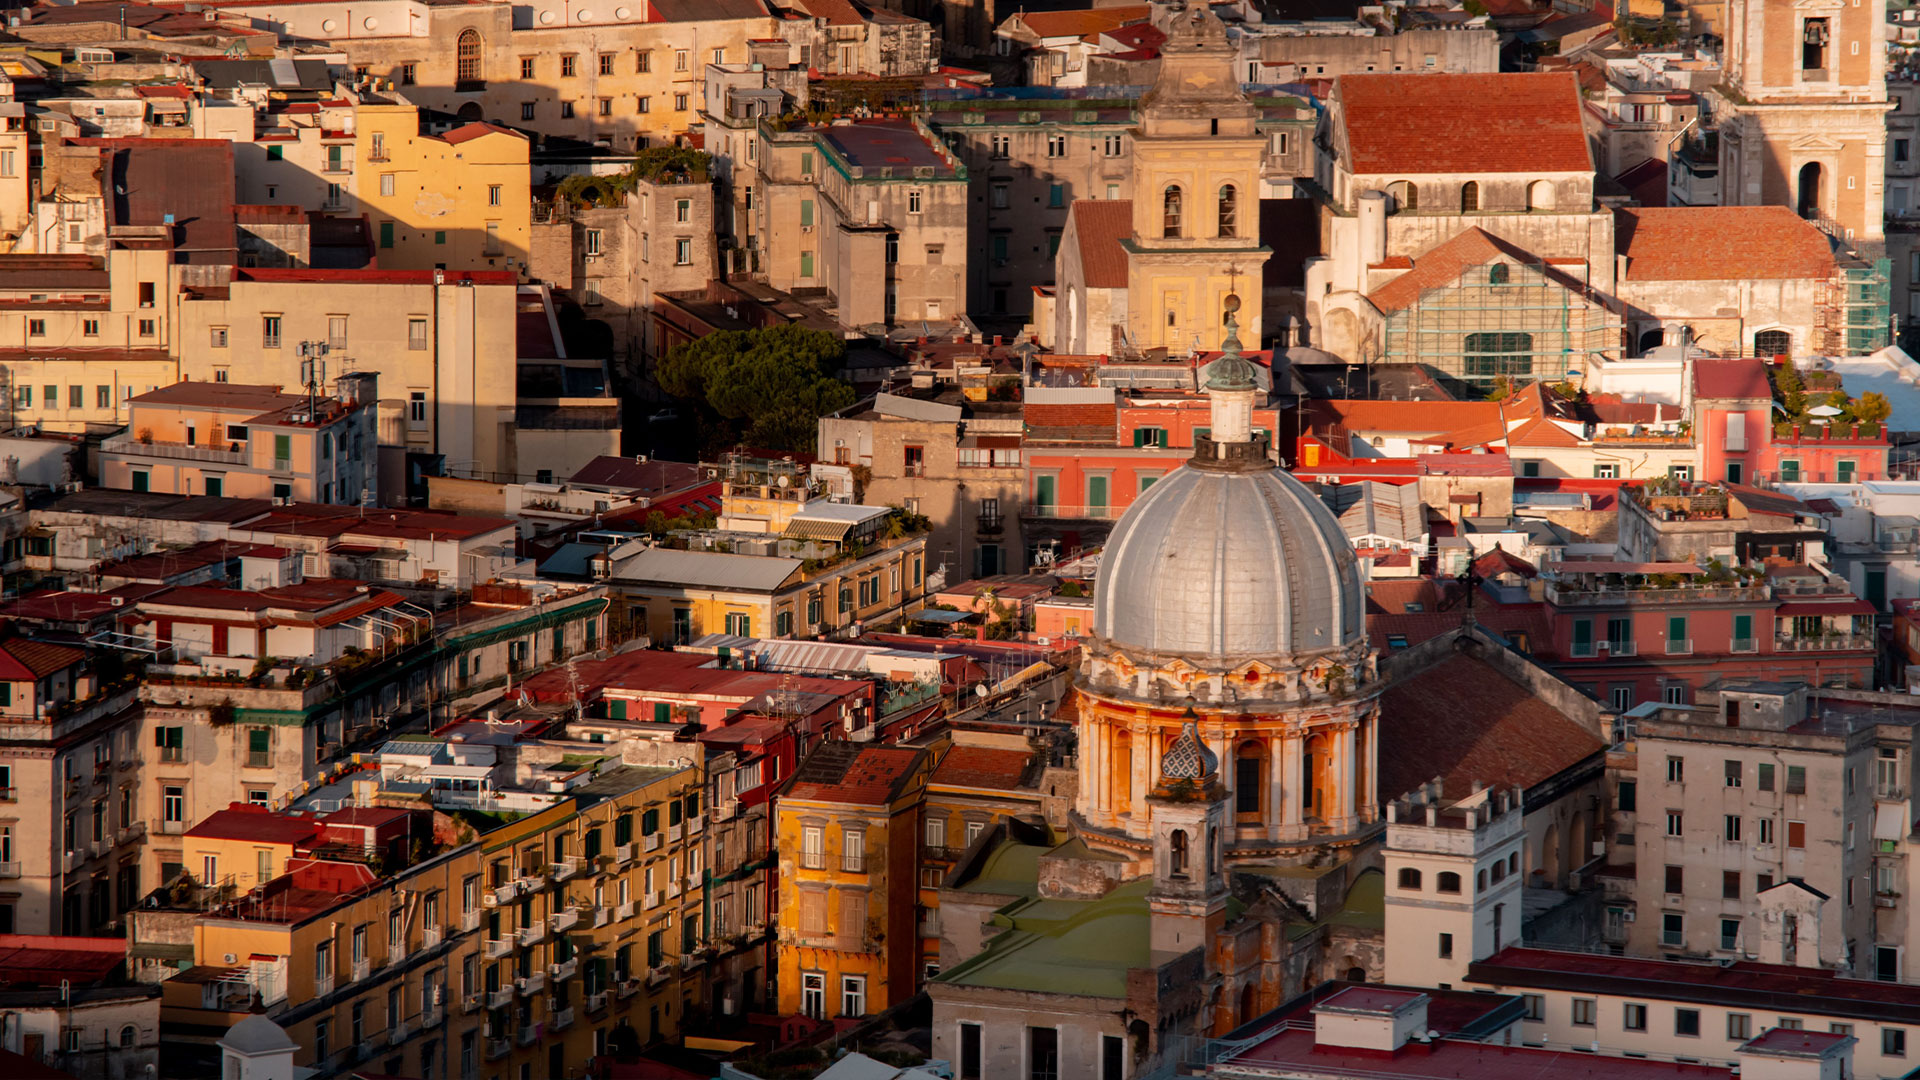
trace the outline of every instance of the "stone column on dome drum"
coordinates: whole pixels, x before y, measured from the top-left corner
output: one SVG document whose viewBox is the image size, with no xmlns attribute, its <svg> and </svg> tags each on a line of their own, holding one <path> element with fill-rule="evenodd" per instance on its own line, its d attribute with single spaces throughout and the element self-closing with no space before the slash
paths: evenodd
<svg viewBox="0 0 1920 1080">
<path fill-rule="evenodd" d="M 1283 791 L 1280 839 L 1286 841 L 1304 839 L 1306 834 L 1301 803 L 1300 781 L 1305 737 L 1296 730 L 1284 736 L 1281 769 Z"/>
</svg>

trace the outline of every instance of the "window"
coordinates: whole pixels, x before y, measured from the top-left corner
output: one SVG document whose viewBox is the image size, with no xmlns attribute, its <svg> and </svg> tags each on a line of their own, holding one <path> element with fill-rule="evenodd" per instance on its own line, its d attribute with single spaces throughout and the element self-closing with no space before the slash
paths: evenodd
<svg viewBox="0 0 1920 1080">
<path fill-rule="evenodd" d="M 1806 778 L 1804 766 L 1789 765 L 1786 770 L 1787 774 L 1785 793 L 1790 794 L 1806 794 Z"/>
<path fill-rule="evenodd" d="M 155 728 L 155 744 L 160 753 L 160 760 L 164 762 L 179 762 L 184 760 L 184 726 L 169 726 Z"/>
<path fill-rule="evenodd" d="M 1775 843 L 1775 824 L 1773 819 L 1769 817 L 1761 817 L 1756 819 L 1757 827 L 1757 843 L 1764 845 L 1769 845 Z"/>
<path fill-rule="evenodd" d="M 1180 238 L 1182 234 L 1183 190 L 1177 185 L 1170 185 L 1163 194 L 1163 238 Z"/>
<path fill-rule="evenodd" d="M 1442 871 L 1436 875 L 1436 891 L 1445 894 L 1459 894 L 1461 890 L 1461 879 L 1458 873 L 1450 871 Z"/>
<path fill-rule="evenodd" d="M 1751 1038 L 1752 1026 L 1751 1015 L 1742 1013 L 1727 1013 L 1727 1038 L 1731 1041 L 1744 1041 Z"/>
<path fill-rule="evenodd" d="M 1574 998 L 1571 1002 L 1570 1016 L 1571 1022 L 1574 1026 L 1581 1026 L 1592 1027 L 1596 1025 L 1597 1011 L 1597 1000 L 1589 998 Z"/>
<path fill-rule="evenodd" d="M 215 326 L 210 328 L 210 347 L 223 349 L 228 347 L 228 328 L 224 326 Z"/>
<path fill-rule="evenodd" d="M 246 765 L 257 769 L 271 766 L 271 733 L 269 729 L 262 727 L 248 729 L 248 753 Z"/>
<path fill-rule="evenodd" d="M 1464 374 L 1470 378 L 1494 378 L 1500 376 L 1524 376 L 1533 374 L 1533 342 L 1531 333 L 1483 332 L 1465 335 Z"/>
<path fill-rule="evenodd" d="M 1107 157 L 1120 157 L 1123 151 L 1123 136 L 1116 134 L 1109 134 L 1104 137 L 1103 154 Z"/>
<path fill-rule="evenodd" d="M 1674 1032 L 1676 1036 L 1687 1037 L 1697 1037 L 1700 1033 L 1700 1010 L 1692 1008 L 1674 1008 Z"/>
<path fill-rule="evenodd" d="M 1460 208 L 1463 213 L 1479 211 L 1479 191 L 1477 182 L 1469 181 L 1462 184 L 1460 196 Z"/>
<path fill-rule="evenodd" d="M 1667 782 L 1672 783 L 1684 783 L 1684 759 L 1678 756 L 1666 756 L 1666 764 Z"/>
<path fill-rule="evenodd" d="M 1789 820 L 1787 824 L 1787 847 L 1795 849 L 1805 849 L 1805 822 Z"/>
<path fill-rule="evenodd" d="M 1801 48 L 1801 68 L 1809 78 L 1825 78 L 1830 38 L 1830 19 L 1825 17 L 1811 18 L 1804 19 Z"/>
<path fill-rule="evenodd" d="M 1684 945 L 1684 917 L 1681 913 L 1669 912 L 1662 914 L 1662 931 L 1661 944 L 1666 946 L 1677 947 Z"/>
<path fill-rule="evenodd" d="M 1453 955 L 1453 934 L 1443 932 L 1438 935 L 1437 954 L 1439 959 L 1451 959 Z"/>
<path fill-rule="evenodd" d="M 982 1033 L 981 1025 L 977 1023 L 963 1023 L 959 1024 L 960 1044 L 958 1071 L 959 1080 L 982 1080 Z"/>
<path fill-rule="evenodd" d="M 575 115 L 575 104 L 570 101 L 562 101 L 560 105 L 561 119 L 572 119 Z"/>
<path fill-rule="evenodd" d="M 1742 818 L 1738 815 L 1726 815 L 1724 819 L 1724 830 L 1725 840 L 1730 843 L 1740 843 L 1742 839 Z"/>
<path fill-rule="evenodd" d="M 689 106 L 689 95 L 686 93 L 674 93 L 675 111 L 686 111 Z"/>
<path fill-rule="evenodd" d="M 1771 763 L 1759 763 L 1756 770 L 1757 774 L 1756 785 L 1758 790 L 1770 792 L 1775 790 L 1775 766 Z"/>
<path fill-rule="evenodd" d="M 417 430 L 426 428 L 428 414 L 426 396 L 426 391 L 411 391 L 409 397 L 409 422 L 410 428 Z"/>
<path fill-rule="evenodd" d="M 185 795 L 183 786 L 165 786 L 163 790 L 163 823 L 180 825 L 185 823 Z"/>
<path fill-rule="evenodd" d="M 1753 341 L 1754 355 L 1768 357 L 1789 355 L 1791 348 L 1791 333 L 1783 330 L 1765 330 L 1755 334 Z"/>
<path fill-rule="evenodd" d="M 1420 870 L 1413 868 L 1402 868 L 1398 874 L 1398 884 L 1401 889 L 1416 891 L 1420 890 L 1422 886 L 1422 874 Z"/>
<path fill-rule="evenodd" d="M 1616 802 L 1617 809 L 1624 812 L 1634 812 L 1637 808 L 1637 783 L 1633 781 L 1622 781 L 1617 785 Z"/>
<path fill-rule="evenodd" d="M 1065 135 L 1054 134 L 1048 136 L 1046 154 L 1047 158 L 1061 158 L 1067 155 L 1067 141 Z"/>
<path fill-rule="evenodd" d="M 802 997 L 801 1010 L 803 1014 L 816 1019 L 825 1019 L 825 975 L 821 973 L 802 973 Z"/>
<path fill-rule="evenodd" d="M 28 334 L 31 337 L 41 337 L 46 335 L 46 320 L 38 318 L 31 318 L 27 320 Z"/>
<path fill-rule="evenodd" d="M 476 30 L 466 29 L 457 38 L 457 79 L 462 82 L 478 81 L 481 77 L 481 36 Z"/>
<path fill-rule="evenodd" d="M 1724 899 L 1738 899 L 1741 894 L 1741 876 L 1739 871 L 1723 871 L 1722 895 Z"/>
<path fill-rule="evenodd" d="M 1683 893 L 1683 866 L 1670 864 L 1664 867 L 1665 893 L 1677 895 Z"/>
<path fill-rule="evenodd" d="M 262 348 L 275 349 L 281 348 L 281 338 L 282 320 L 280 315 L 267 315 L 262 317 Z"/>
<path fill-rule="evenodd" d="M 677 238 L 676 243 L 676 256 L 675 261 L 676 265 L 691 265 L 693 261 L 692 254 L 692 240 L 688 238 Z"/>
<path fill-rule="evenodd" d="M 1666 814 L 1666 835 L 1676 837 L 1684 835 L 1682 812 L 1669 810 Z"/>
<path fill-rule="evenodd" d="M 1906 1052 L 1906 1034 L 1903 1028 L 1893 1027 L 1883 1027 L 1881 1031 L 1882 1043 L 1881 1051 L 1883 1056 L 1896 1057 L 1904 1057 Z"/>
<path fill-rule="evenodd" d="M 1059 1031 L 1051 1027 L 1029 1027 L 1028 1032 L 1028 1080 L 1060 1080 L 1059 1052 L 1058 1045 Z"/>
<path fill-rule="evenodd" d="M 82 320 L 82 326 L 83 336 L 90 337 L 97 337 L 100 333 L 100 320 L 97 318 L 86 318 Z"/>
<path fill-rule="evenodd" d="M 1237 237 L 1237 190 L 1233 184 L 1225 184 L 1219 189 L 1218 202 L 1218 236 L 1225 238 Z"/>
<path fill-rule="evenodd" d="M 862 976 L 843 976 L 841 981 L 842 997 L 840 1015 L 844 1017 L 860 1017 L 866 1014 L 866 979 Z"/>
</svg>

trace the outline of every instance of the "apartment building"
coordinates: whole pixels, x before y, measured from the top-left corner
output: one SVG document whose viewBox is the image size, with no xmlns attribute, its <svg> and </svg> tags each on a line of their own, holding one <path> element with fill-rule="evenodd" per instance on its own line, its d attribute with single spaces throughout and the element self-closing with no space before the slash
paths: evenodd
<svg viewBox="0 0 1920 1080">
<path fill-rule="evenodd" d="M 356 107 L 353 149 L 357 171 L 346 213 L 367 216 L 376 237 L 378 265 L 390 270 L 507 270 L 525 277 L 530 256 L 531 173 L 527 162 L 531 144 L 525 135 L 493 124 L 469 123 L 437 135 L 421 135 L 418 110 L 412 106 L 365 104 Z"/>
<path fill-rule="evenodd" d="M 511 471 L 509 427 L 515 422 L 517 278 L 507 271 L 364 270 L 240 268 L 226 289 L 190 291 L 179 303 L 181 342 L 179 376 L 198 382 L 250 382 L 293 388 L 303 385 L 302 345 L 324 346 L 329 373 L 372 372 L 379 378 L 378 443 L 384 451 L 381 488 L 395 501 L 407 493 L 404 466 L 409 457 L 440 462 L 453 474 L 488 477 Z"/>
<path fill-rule="evenodd" d="M 178 381 L 173 345 L 175 310 L 169 298 L 176 282 L 167 251 L 136 247 L 95 254 L 0 254 L 0 332 L 10 344 L 0 352 L 6 394 L 0 396 L 0 412 L 11 425 L 36 423 L 60 432 L 102 431 L 126 423 L 129 398 Z"/>
<path fill-rule="evenodd" d="M 1695 477 L 1734 484 L 1763 482 L 1850 483 L 1886 478 L 1890 447 L 1884 425 L 1849 424 L 1775 423 L 1772 382 L 1767 361 L 1758 358 L 1702 359 L 1693 362 L 1693 433 L 1698 451 Z M 1765 356 L 1785 355 L 1793 342 L 1783 330 L 1778 338 L 1758 337 L 1753 348 Z"/>
<path fill-rule="evenodd" d="M 1877 972 L 1899 977 L 1899 949 L 1878 947 L 1879 933 L 1892 931 L 1876 906 L 1876 799 L 1912 791 L 1911 716 L 1810 690 L 1804 684 L 1732 682 L 1721 689 L 1716 705 L 1646 710 L 1633 718 L 1633 755 L 1621 767 L 1614 800 L 1632 824 L 1616 824 L 1615 844 L 1624 848 L 1629 833 L 1636 872 L 1631 901 L 1617 914 L 1629 953 L 1644 956 L 1763 959 L 1768 962 L 1835 967 L 1862 977 Z M 1779 903 L 1786 884 L 1806 911 L 1766 914 L 1764 898 Z"/>
<path fill-rule="evenodd" d="M 99 465 L 102 486 L 129 490 L 345 505 L 378 505 L 378 474 L 374 379 L 350 376 L 340 382 L 345 400 L 322 394 L 289 394 L 275 386 L 220 382 L 181 382 L 128 399 L 126 431 L 102 443 Z"/>
<path fill-rule="evenodd" d="M 92 658 L 82 649 L 21 636 L 0 637 L 0 736 L 8 747 L 0 766 L 0 879 L 0 933 L 85 935 L 99 932 L 137 903 L 140 893 L 137 860 L 144 828 L 130 813 L 141 749 L 135 741 L 139 711 L 130 687 L 103 685 Z"/>
<path fill-rule="evenodd" d="M 778 1012 L 816 1018 L 857 1018 L 882 1012 L 914 995 L 922 977 L 916 876 L 922 800 L 933 758 L 924 750 L 827 741 L 810 753 L 778 793 L 774 813 L 780 865 L 780 938 Z"/>
</svg>

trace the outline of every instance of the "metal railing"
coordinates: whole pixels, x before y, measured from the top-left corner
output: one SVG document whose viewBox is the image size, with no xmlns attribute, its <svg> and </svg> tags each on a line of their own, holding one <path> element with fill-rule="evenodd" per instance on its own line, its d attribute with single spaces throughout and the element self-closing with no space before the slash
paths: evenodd
<svg viewBox="0 0 1920 1080">
<path fill-rule="evenodd" d="M 1670 655 L 1688 655 L 1694 651 L 1692 639 L 1670 639 L 1665 642 L 1665 654 Z"/>
<path fill-rule="evenodd" d="M 1114 520 L 1122 515 L 1126 508 L 1107 505 L 1074 505 L 1046 503 L 1023 506 L 1021 510 L 1021 517 L 1034 518 L 1100 520 Z"/>
<path fill-rule="evenodd" d="M 101 445 L 101 452 L 240 465 L 248 464 L 248 455 L 245 451 L 223 450 L 201 445 L 148 441 L 131 436 L 121 435 L 106 439 Z"/>
<path fill-rule="evenodd" d="M 1818 636 L 1776 636 L 1774 651 L 1779 652 L 1835 651 L 1875 648 L 1876 644 L 1874 635 L 1867 633 L 1848 633 Z"/>
</svg>

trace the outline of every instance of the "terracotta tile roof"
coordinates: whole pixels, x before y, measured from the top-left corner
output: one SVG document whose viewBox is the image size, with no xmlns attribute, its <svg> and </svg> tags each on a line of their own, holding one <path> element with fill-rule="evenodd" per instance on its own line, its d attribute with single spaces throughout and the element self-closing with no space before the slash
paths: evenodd
<svg viewBox="0 0 1920 1080">
<path fill-rule="evenodd" d="M 1503 573 L 1512 572 L 1529 579 L 1537 577 L 1538 571 L 1531 563 L 1497 546 L 1473 561 L 1472 566 L 1473 570 L 1484 578 L 1491 578 Z"/>
<path fill-rule="evenodd" d="M 1047 12 L 1024 12 L 1018 16 L 1027 28 L 1039 37 L 1083 37 L 1090 34 L 1096 34 L 1147 19 L 1151 10 L 1148 5 L 1126 5 L 1126 6 Z"/>
<path fill-rule="evenodd" d="M 319 822 L 311 818 L 281 815 L 255 805 L 234 803 L 229 808 L 214 812 L 186 832 L 188 837 L 237 840 L 264 843 L 299 844 L 317 835 L 320 830 Z"/>
<path fill-rule="evenodd" d="M 1084 281 L 1087 288 L 1126 288 L 1128 284 L 1128 256 L 1120 241 L 1131 234 L 1131 200 L 1099 200 L 1081 199 L 1074 202 L 1072 207 Z"/>
<path fill-rule="evenodd" d="M 1509 437 L 1505 419 L 1497 418 L 1492 420 L 1460 428 L 1429 439 L 1416 441 L 1444 443 L 1449 448 L 1460 450 L 1504 441 Z"/>
<path fill-rule="evenodd" d="M 864 745 L 842 742 L 824 742 L 800 764 L 784 792 L 784 798 L 884 806 L 898 796 L 917 770 L 924 751 L 908 748 Z"/>
<path fill-rule="evenodd" d="M 1703 358 L 1694 361 L 1695 398 L 1720 400 L 1735 399 L 1770 399 L 1772 395 L 1764 361 L 1755 358 L 1711 359 Z"/>
<path fill-rule="evenodd" d="M 1110 443 L 1114 442 L 1118 413 L 1117 404 L 1110 402 L 1077 404 L 1027 404 L 1024 409 L 1025 436 L 1030 440 Z"/>
<path fill-rule="evenodd" d="M 1339 77 L 1334 92 L 1341 106 L 1349 156 L 1348 169 L 1355 174 L 1524 173 L 1590 172 L 1593 168 L 1575 78 L 1570 72 L 1523 74 L 1350 74 Z"/>
<path fill-rule="evenodd" d="M 1835 270 L 1829 240 L 1814 226 L 1783 205 L 1743 207 L 1691 207 L 1623 209 L 1616 211 L 1616 250 L 1626 257 L 1625 281 L 1830 278 Z"/>
<path fill-rule="evenodd" d="M 1509 446 L 1558 447 L 1577 447 L 1582 445 L 1582 440 L 1558 424 L 1544 418 L 1535 418 L 1520 425 L 1507 434 Z"/>
<path fill-rule="evenodd" d="M 1384 313 L 1392 313 L 1413 306 L 1427 290 L 1449 286 L 1457 281 L 1468 267 L 1482 265 L 1504 258 L 1528 265 L 1539 263 L 1539 259 L 1475 226 L 1431 248 L 1413 259 L 1413 269 L 1390 281 L 1369 295 L 1369 300 Z M 1556 271 L 1546 270 L 1547 275 L 1574 285 Z"/>
<path fill-rule="evenodd" d="M 1497 788 L 1533 787 L 1606 747 L 1600 738 L 1482 660 L 1466 655 L 1454 655 L 1424 670 L 1396 681 L 1381 699 L 1381 744 L 1396 747 L 1395 754 L 1382 756 L 1379 790 L 1383 796 L 1398 797 L 1437 775 L 1448 798 L 1470 795 L 1476 782 Z"/>
<path fill-rule="evenodd" d="M 510 129 L 489 123 L 476 121 L 468 123 L 447 132 L 440 137 L 444 142 L 456 145 L 477 138 L 494 134 L 505 135 L 525 140 L 526 136 Z"/>
<path fill-rule="evenodd" d="M 0 680 L 15 681 L 31 681 L 77 664 L 86 657 L 82 650 L 51 643 L 16 637 L 0 641 Z"/>
<path fill-rule="evenodd" d="M 930 779 L 931 784 L 965 788 L 1011 790 L 1025 786 L 1022 782 L 1035 756 L 1030 751 L 976 746 L 955 746 L 948 752 Z"/>
</svg>

